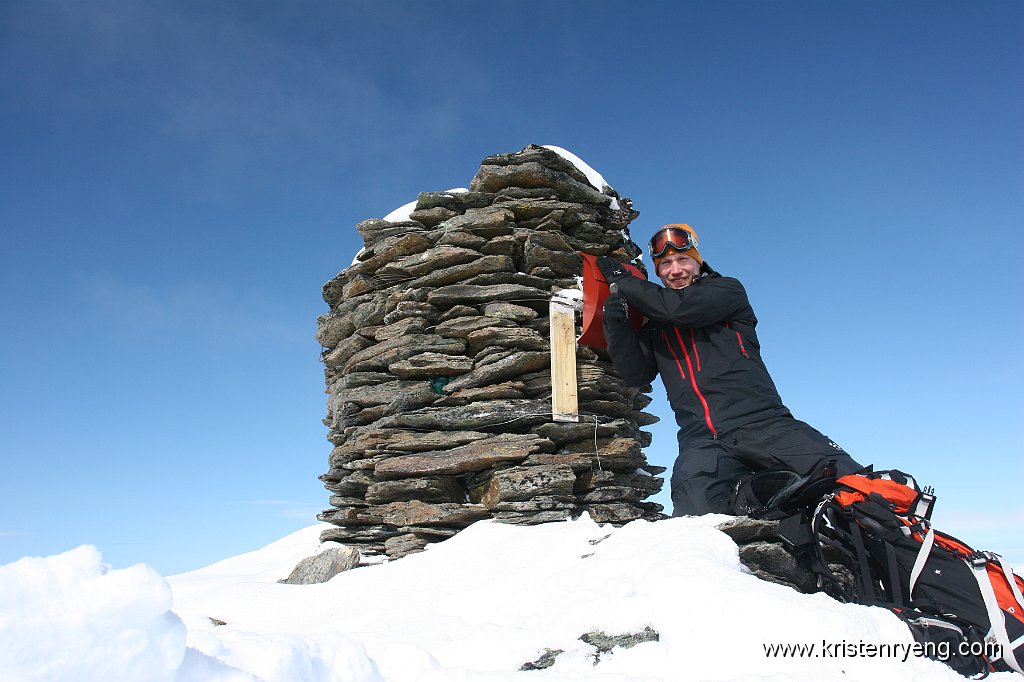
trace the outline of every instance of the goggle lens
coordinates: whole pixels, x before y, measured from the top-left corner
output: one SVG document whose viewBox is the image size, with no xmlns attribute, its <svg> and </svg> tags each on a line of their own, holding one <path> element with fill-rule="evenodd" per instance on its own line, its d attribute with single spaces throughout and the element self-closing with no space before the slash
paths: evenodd
<svg viewBox="0 0 1024 682">
<path fill-rule="evenodd" d="M 696 243 L 691 233 L 685 230 L 678 228 L 665 228 L 653 236 L 650 242 L 650 253 L 652 258 L 661 258 L 670 248 L 680 252 L 684 252 L 697 247 Z"/>
</svg>

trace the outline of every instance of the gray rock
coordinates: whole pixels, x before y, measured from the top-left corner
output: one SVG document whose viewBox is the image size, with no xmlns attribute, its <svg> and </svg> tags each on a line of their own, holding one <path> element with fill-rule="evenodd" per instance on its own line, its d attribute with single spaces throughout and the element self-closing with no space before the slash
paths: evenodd
<svg viewBox="0 0 1024 682">
<path fill-rule="evenodd" d="M 466 501 L 466 491 L 453 476 L 426 476 L 418 478 L 375 482 L 370 484 L 365 491 L 365 500 L 372 504 L 381 504 L 391 502 L 407 500 L 418 500 L 424 502 L 456 502 L 461 503 Z"/>
<path fill-rule="evenodd" d="M 421 223 L 428 228 L 433 228 L 445 220 L 457 215 L 457 212 L 441 206 L 437 206 L 420 210 L 414 210 L 410 215 L 410 219 L 414 220 Z"/>
<path fill-rule="evenodd" d="M 456 246 L 438 245 L 415 254 L 396 259 L 381 266 L 377 272 L 377 276 L 400 276 L 407 279 L 422 276 L 435 271 L 457 265 L 468 263 L 480 257 L 479 251 Z"/>
<path fill-rule="evenodd" d="M 341 547 L 328 549 L 316 555 L 301 560 L 286 579 L 279 581 L 288 584 L 306 585 L 323 583 L 328 581 L 339 573 L 350 570 L 359 564 L 361 557 L 357 549 L 350 547 Z"/>
<path fill-rule="evenodd" d="M 461 376 L 448 383 L 444 388 L 444 392 L 449 395 L 463 389 L 490 385 L 517 378 L 525 374 L 550 366 L 550 356 L 548 352 L 526 351 L 518 351 L 494 363 L 483 366 L 479 366 L 471 372 Z M 546 410 L 550 412 L 550 404 Z"/>
<path fill-rule="evenodd" d="M 457 356 L 465 354 L 466 342 L 460 339 L 443 338 L 432 334 L 407 334 L 388 339 L 353 354 L 344 365 L 344 372 L 356 372 L 379 371 L 387 368 L 389 364 L 402 361 L 425 352 L 431 352 Z"/>
<path fill-rule="evenodd" d="M 438 241 L 438 245 L 446 245 L 444 244 L 472 249 L 477 251 L 488 242 L 487 238 L 475 235 L 469 232 L 461 230 L 454 230 L 441 228 L 441 236 Z"/>
<path fill-rule="evenodd" d="M 488 238 L 511 234 L 513 230 L 513 223 L 514 213 L 500 206 L 492 206 L 485 208 L 471 208 L 463 215 L 453 217 L 443 223 L 439 227 L 448 230 L 462 230 L 481 237 Z"/>
<path fill-rule="evenodd" d="M 416 206 L 417 211 L 440 207 L 446 208 L 461 214 L 471 208 L 480 208 L 488 206 L 494 201 L 495 195 L 488 193 L 474 192 L 424 192 L 419 194 Z"/>
<path fill-rule="evenodd" d="M 481 505 L 447 503 L 429 503 L 413 500 L 385 504 L 356 512 L 356 523 L 385 524 L 391 526 L 419 525 L 426 526 L 435 525 L 464 527 L 490 516 L 489 512 Z"/>
<path fill-rule="evenodd" d="M 459 304 L 443 312 L 438 319 L 439 322 L 444 322 L 458 317 L 477 316 L 480 314 L 476 308 L 465 305 Z"/>
<path fill-rule="evenodd" d="M 813 574 L 799 566 L 795 558 L 778 543 L 756 541 L 739 547 L 740 560 L 755 575 L 764 580 L 788 586 L 803 592 L 813 592 L 816 588 L 816 579 Z"/>
<path fill-rule="evenodd" d="M 428 302 L 443 310 L 458 304 L 475 305 L 497 301 L 528 302 L 545 301 L 545 307 L 550 299 L 550 292 L 544 289 L 516 284 L 496 284 L 490 285 L 456 284 L 437 288 L 430 292 L 427 297 Z"/>
<path fill-rule="evenodd" d="M 359 274 L 370 274 L 375 272 L 380 268 L 398 259 L 426 251 L 433 245 L 420 231 L 403 234 L 385 248 L 375 252 L 372 257 L 349 267 L 347 271 L 350 277 Z"/>
<path fill-rule="evenodd" d="M 455 376 L 467 373 L 473 369 L 473 359 L 466 357 L 430 352 L 411 356 L 406 360 L 389 364 L 389 371 L 400 378 L 411 379 L 419 379 L 443 376 Z"/>
<path fill-rule="evenodd" d="M 627 649 L 646 642 L 660 641 L 660 634 L 648 625 L 644 630 L 633 633 L 628 633 L 620 635 L 609 635 L 601 631 L 593 631 L 583 635 L 578 639 L 598 649 L 593 659 L 596 666 L 601 655 L 609 653 L 616 647 Z"/>
<path fill-rule="evenodd" d="M 396 303 L 393 309 L 385 314 L 382 320 L 384 324 L 389 325 L 393 324 L 403 319 L 411 317 L 420 317 L 432 322 L 438 318 L 439 312 L 434 306 L 426 302 L 412 301 L 401 301 Z"/>
<path fill-rule="evenodd" d="M 482 314 L 486 317 L 507 320 L 518 324 L 528 322 L 535 319 L 538 315 L 536 311 L 528 307 L 505 302 L 496 302 L 483 305 Z"/>
<path fill-rule="evenodd" d="M 487 240 L 487 242 L 479 248 L 480 252 L 487 255 L 503 255 L 512 257 L 518 259 L 522 251 L 522 244 L 517 238 L 511 235 L 501 235 Z"/>
<path fill-rule="evenodd" d="M 323 356 L 323 362 L 329 368 L 342 368 L 354 354 L 373 345 L 373 342 L 359 335 L 353 335 L 346 339 L 339 342 L 335 348 Z"/>
<path fill-rule="evenodd" d="M 332 466 L 339 466 L 355 458 L 360 458 L 382 452 L 392 452 L 409 453 L 448 449 L 494 436 L 490 434 L 474 431 L 459 431 L 419 433 L 401 430 L 374 427 L 357 432 L 332 450 L 329 460 Z"/>
<path fill-rule="evenodd" d="M 412 413 L 393 416 L 381 421 L 383 426 L 428 430 L 485 430 L 497 432 L 508 431 L 512 429 L 527 430 L 551 419 L 550 401 L 528 400 L 505 400 L 501 401 L 478 401 L 465 406 L 439 407 L 428 407 Z"/>
<path fill-rule="evenodd" d="M 350 316 L 338 311 L 333 311 L 328 314 L 317 316 L 317 331 L 315 337 L 322 347 L 333 349 L 355 331 L 355 325 Z"/>
<path fill-rule="evenodd" d="M 473 332 L 492 327 L 515 327 L 515 323 L 509 320 L 498 320 L 492 317 L 485 317 L 477 314 L 469 317 L 459 317 L 440 322 L 436 325 L 434 331 L 439 336 L 450 338 L 466 338 Z"/>
<path fill-rule="evenodd" d="M 610 485 L 598 487 L 583 496 L 582 501 L 588 503 L 603 503 L 620 501 L 633 503 L 638 502 L 643 498 L 647 496 L 648 492 L 627 486 L 616 486 Z"/>
<path fill-rule="evenodd" d="M 609 503 L 594 503 L 587 506 L 588 511 L 592 520 L 597 523 L 624 524 L 642 518 L 646 512 L 641 508 L 624 502 L 611 502 Z"/>
<path fill-rule="evenodd" d="M 555 251 L 539 246 L 528 243 L 524 255 L 524 269 L 530 274 L 540 268 L 545 268 L 553 278 L 582 275 L 582 258 L 574 252 Z"/>
<path fill-rule="evenodd" d="M 532 434 L 505 433 L 449 449 L 393 457 L 379 463 L 375 469 L 375 475 L 382 480 L 416 476 L 455 475 L 475 471 L 481 471 L 496 463 L 521 460 L 542 447 L 542 439 Z"/>
<path fill-rule="evenodd" d="M 729 536 L 735 542 L 740 545 L 758 541 L 781 543 L 779 532 L 779 521 L 763 520 L 746 517 L 734 517 L 717 525 L 717 529 Z"/>
<path fill-rule="evenodd" d="M 638 441 L 628 437 L 599 438 L 596 445 L 592 440 L 568 443 L 558 452 L 549 454 L 545 453 L 531 455 L 524 463 L 528 465 L 541 465 L 554 464 L 571 466 L 577 472 L 592 470 L 606 470 L 632 472 L 646 463 Z"/>
<path fill-rule="evenodd" d="M 520 399 L 525 397 L 522 383 L 512 381 L 478 388 L 469 388 L 456 391 L 450 395 L 437 401 L 435 405 L 440 407 L 445 406 L 459 406 L 478 401 L 506 399 Z"/>
<path fill-rule="evenodd" d="M 506 511 L 494 511 L 493 518 L 498 522 L 516 525 L 536 525 L 546 523 L 565 521 L 578 515 L 578 512 L 572 509 L 561 509 L 559 510 L 528 512 Z"/>
<path fill-rule="evenodd" d="M 578 494 L 585 494 L 605 486 L 614 487 L 624 487 L 643 492 L 642 497 L 646 497 L 660 491 L 665 481 L 658 477 L 637 471 L 630 473 L 622 473 L 610 471 L 590 471 L 580 473 L 577 477 L 577 484 L 574 491 Z"/>
<path fill-rule="evenodd" d="M 466 338 L 468 343 L 468 351 L 469 355 L 475 355 L 485 347 L 500 347 L 517 349 L 527 351 L 541 351 L 548 350 L 550 346 L 550 341 L 544 338 L 537 332 L 529 328 L 489 326 L 469 333 Z"/>
<path fill-rule="evenodd" d="M 350 472 L 343 478 L 332 483 L 329 489 L 335 493 L 342 496 L 360 496 L 364 495 L 368 487 L 373 484 L 375 480 L 371 473 L 361 471 Z"/>
<path fill-rule="evenodd" d="M 561 497 L 573 501 L 573 489 L 576 477 L 571 467 L 560 465 L 513 467 L 495 471 L 486 483 L 471 491 L 471 499 L 478 502 L 491 509 L 496 508 L 500 503 L 511 502 L 519 502 L 539 497 Z"/>
<path fill-rule="evenodd" d="M 531 144 L 517 152 L 496 154 L 488 156 L 482 161 L 482 165 L 499 165 L 503 166 L 520 164 L 526 162 L 536 162 L 567 174 L 582 182 L 589 182 L 581 170 L 555 151 L 539 145 Z"/>
<path fill-rule="evenodd" d="M 543 654 L 533 661 L 525 663 L 519 668 L 519 671 L 525 671 L 540 670 L 552 667 L 555 663 L 558 656 L 564 652 L 562 649 L 553 649 L 545 648 Z"/>
<path fill-rule="evenodd" d="M 575 287 L 576 283 L 575 278 L 570 278 L 555 280 L 530 275 L 519 272 L 513 273 L 498 272 L 482 274 L 467 280 L 464 284 L 470 286 L 477 286 L 516 285 L 528 287 L 541 291 L 543 295 L 537 298 L 535 292 L 525 292 L 531 295 L 518 301 L 514 298 L 498 299 L 499 300 L 510 300 L 531 308 L 543 314 L 547 313 L 551 294 L 555 289 Z"/>
<path fill-rule="evenodd" d="M 384 543 L 384 551 L 390 559 L 398 559 L 413 553 L 421 552 L 430 542 L 428 539 L 417 536 L 416 534 L 409 533 L 400 535 L 387 539 Z"/>
<path fill-rule="evenodd" d="M 538 162 L 528 161 L 516 165 L 508 166 L 492 165 L 488 164 L 482 165 L 471 183 L 470 188 L 477 191 L 495 192 L 508 187 L 531 188 L 552 188 L 561 201 L 591 204 L 607 207 L 611 204 L 611 198 L 592 187 L 586 180 L 580 181 L 563 171 L 553 169 Z"/>
<path fill-rule="evenodd" d="M 420 409 L 432 405 L 441 397 L 428 381 L 421 380 L 415 382 L 409 389 L 398 393 L 386 406 L 382 414 L 387 416 Z"/>
<path fill-rule="evenodd" d="M 517 351 L 512 349 L 494 346 L 485 347 L 477 352 L 473 357 L 474 361 L 474 368 L 478 369 L 498 362 L 514 355 Z"/>
<path fill-rule="evenodd" d="M 359 543 L 361 548 L 365 543 L 379 543 L 380 550 L 383 551 L 383 544 L 388 538 L 397 536 L 401 533 L 393 528 L 388 528 L 381 526 L 341 526 L 323 530 L 320 535 L 320 542 L 336 542 L 348 544 Z M 347 510 L 334 509 L 323 512 L 317 516 L 319 520 L 330 523 L 336 523 L 338 519 L 343 519 L 349 514 Z"/>
<path fill-rule="evenodd" d="M 395 337 L 408 334 L 415 334 L 424 333 L 428 326 L 428 321 L 423 317 L 407 317 L 394 323 L 382 326 L 377 328 L 374 333 L 375 341 L 382 342 Z"/>
<path fill-rule="evenodd" d="M 574 517 L 578 506 L 572 496 L 537 496 L 523 501 L 499 501 L 488 507 L 493 513 L 503 512 L 528 513 L 535 514 L 551 512 L 567 513 Z"/>
</svg>

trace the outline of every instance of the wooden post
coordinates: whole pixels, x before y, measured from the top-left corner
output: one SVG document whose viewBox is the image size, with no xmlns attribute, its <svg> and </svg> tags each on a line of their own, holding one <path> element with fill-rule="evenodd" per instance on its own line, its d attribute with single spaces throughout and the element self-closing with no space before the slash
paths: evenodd
<svg viewBox="0 0 1024 682">
<path fill-rule="evenodd" d="M 573 300 L 556 295 L 551 300 L 549 309 L 550 323 L 550 340 L 552 391 L 552 419 L 557 422 L 579 422 L 577 383 L 575 319 L 575 306 Z"/>
</svg>

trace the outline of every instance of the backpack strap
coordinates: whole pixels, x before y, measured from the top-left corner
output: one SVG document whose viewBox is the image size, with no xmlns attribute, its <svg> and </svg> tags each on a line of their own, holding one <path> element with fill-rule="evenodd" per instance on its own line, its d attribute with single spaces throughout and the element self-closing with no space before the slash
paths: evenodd
<svg viewBox="0 0 1024 682">
<path fill-rule="evenodd" d="M 1009 640 L 1002 611 L 999 607 L 992 583 L 988 575 L 987 564 L 991 561 L 996 561 L 1005 572 L 1001 559 L 996 555 L 986 552 L 976 552 L 968 559 L 968 563 L 979 586 L 990 622 L 989 636 L 993 636 L 1002 649 L 1002 658 L 1011 668 L 1023 674 L 1022 666 L 1017 660 L 1013 652 L 1013 644 Z"/>
<path fill-rule="evenodd" d="M 871 605 L 877 602 L 875 591 L 871 581 L 871 572 L 860 526 L 853 517 L 852 510 L 848 508 L 843 510 L 850 529 L 858 562 L 858 589 L 862 599 L 858 599 L 858 603 Z"/>
<path fill-rule="evenodd" d="M 1024 595 L 1017 584 L 1015 575 L 1010 569 L 1000 555 L 992 553 L 994 561 L 1000 566 L 1009 585 L 1012 593 L 1018 603 L 1024 608 Z"/>
<path fill-rule="evenodd" d="M 910 574 L 908 600 L 912 599 L 915 586 L 922 572 L 927 561 L 931 554 L 931 550 L 934 544 L 935 536 L 930 525 L 928 525 L 921 546 L 914 563 Z"/>
</svg>

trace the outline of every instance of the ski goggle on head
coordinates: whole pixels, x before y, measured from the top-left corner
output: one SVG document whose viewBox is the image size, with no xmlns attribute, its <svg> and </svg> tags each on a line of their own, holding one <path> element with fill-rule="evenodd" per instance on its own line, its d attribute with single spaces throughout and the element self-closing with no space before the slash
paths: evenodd
<svg viewBox="0 0 1024 682">
<path fill-rule="evenodd" d="M 679 252 L 684 252 L 698 249 L 698 240 L 696 236 L 687 225 L 666 225 L 657 231 L 649 242 L 649 252 L 652 259 L 661 259 L 670 249 Z"/>
</svg>

